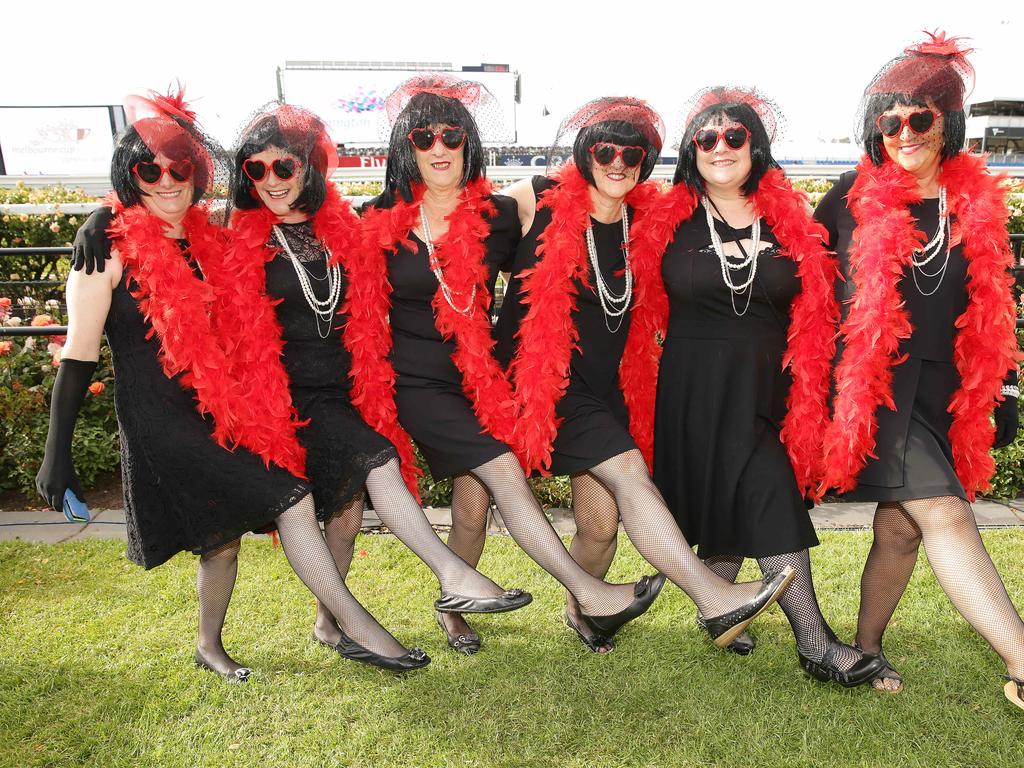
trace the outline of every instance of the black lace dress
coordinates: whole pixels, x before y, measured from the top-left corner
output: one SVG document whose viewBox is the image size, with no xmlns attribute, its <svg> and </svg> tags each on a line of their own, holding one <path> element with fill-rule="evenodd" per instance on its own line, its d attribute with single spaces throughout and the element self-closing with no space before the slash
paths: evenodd
<svg viewBox="0 0 1024 768">
<path fill-rule="evenodd" d="M 333 323 L 319 320 L 307 301 L 290 257 L 282 250 L 265 266 L 267 291 L 270 296 L 282 300 L 275 309 L 285 343 L 283 361 L 289 377 L 292 399 L 301 419 L 310 421 L 297 435 L 307 451 L 307 473 L 312 484 L 317 518 L 325 521 L 361 492 L 369 472 L 398 456 L 393 445 L 364 422 L 349 400 L 349 375 L 351 359 L 341 340 L 344 315 L 337 314 Z M 310 221 L 297 224 L 281 224 L 279 228 L 306 274 L 315 297 L 320 301 L 328 299 L 326 251 L 313 233 Z M 343 282 L 338 305 L 344 304 L 345 287 Z M 281 247 L 272 234 L 270 246 Z"/>
<path fill-rule="evenodd" d="M 119 426 L 129 559 L 148 569 L 158 566 L 180 551 L 204 554 L 248 532 L 272 526 L 275 518 L 310 492 L 306 484 L 279 467 L 266 468 L 261 458 L 239 447 L 233 452 L 223 449 L 211 438 L 212 422 L 199 415 L 195 406 L 195 393 L 164 374 L 158 359 L 160 345 L 144 318 L 126 286 L 137 289 L 127 268 L 124 279 L 113 292 L 104 330 L 111 349 L 115 380 L 115 404 Z"/>
<path fill-rule="evenodd" d="M 628 413 L 618 379 L 618 371 L 629 329 L 629 311 L 619 318 L 605 318 L 591 273 L 588 278 L 589 287 L 577 281 L 576 309 L 572 317 L 579 334 L 578 346 L 571 354 L 568 388 L 556 406 L 556 414 L 562 421 L 552 447 L 551 473 L 564 475 L 582 473 L 606 460 L 637 447 L 629 434 Z M 537 264 L 538 239 L 551 222 L 550 208 L 538 208 L 531 228 L 520 242 L 512 268 L 512 274 L 496 327 L 497 355 L 506 366 L 514 351 L 514 337 L 525 311 L 519 293 L 522 282 L 515 276 Z M 625 284 L 622 222 L 606 224 L 592 220 L 599 267 L 607 286 L 616 296 L 623 293 Z M 534 194 L 539 195 L 556 183 L 549 178 L 536 175 L 533 180 Z"/>
<path fill-rule="evenodd" d="M 702 558 L 722 554 L 761 557 L 803 550 L 819 543 L 799 491 L 790 461 L 779 435 L 791 378 L 782 369 L 790 305 L 800 288 L 794 261 L 779 254 L 777 241 L 768 227 L 761 228 L 761 247 L 752 292 L 734 298 L 723 280 L 719 258 L 712 247 L 704 208 L 699 205 L 690 219 L 679 226 L 662 260 L 662 274 L 671 309 L 660 367 L 656 405 L 654 480 L 683 532 Z M 751 229 L 732 230 L 716 219 L 716 229 L 725 241 L 750 238 Z M 750 276 L 748 268 L 731 272 L 733 282 L 743 282 Z"/>
<path fill-rule="evenodd" d="M 892 391 L 896 411 L 881 405 L 876 412 L 878 426 L 874 451 L 878 458 L 869 458 L 855 489 L 843 496 L 849 501 L 898 501 L 946 496 L 967 497 L 954 469 L 949 435 L 953 417 L 946 409 L 961 381 L 953 357 L 956 319 L 967 309 L 967 265 L 959 239 L 959 229 L 954 219 L 951 226 L 955 245 L 951 250 L 944 277 L 927 277 L 918 270 L 907 269 L 897 286 L 913 328 L 911 337 L 900 343 L 899 353 L 908 359 L 893 368 Z M 829 230 L 830 248 L 837 252 L 844 281 L 836 284 L 844 319 L 856 290 L 856 277 L 851 275 L 848 251 L 856 224 L 845 200 L 857 176 L 856 171 L 845 173 L 820 202 L 814 215 Z M 930 240 L 938 225 L 938 199 L 926 199 L 908 208 L 916 226 Z M 943 257 L 943 253 L 924 269 L 934 274 Z"/>
<path fill-rule="evenodd" d="M 508 447 L 484 432 L 463 390 L 461 375 L 451 358 L 456 343 L 443 340 L 436 327 L 432 304 L 439 283 L 430 268 L 426 245 L 413 234 L 416 251 L 401 247 L 388 257 L 388 277 L 393 288 L 390 318 L 393 339 L 392 362 L 397 375 L 396 398 L 400 423 L 416 442 L 435 480 L 467 472 L 509 451 Z M 490 222 L 490 232 L 486 241 L 486 260 L 490 270 L 489 285 L 493 288 L 498 272 L 508 270 L 519 238 L 518 210 L 515 201 L 508 197 L 492 196 L 498 212 Z"/>
</svg>

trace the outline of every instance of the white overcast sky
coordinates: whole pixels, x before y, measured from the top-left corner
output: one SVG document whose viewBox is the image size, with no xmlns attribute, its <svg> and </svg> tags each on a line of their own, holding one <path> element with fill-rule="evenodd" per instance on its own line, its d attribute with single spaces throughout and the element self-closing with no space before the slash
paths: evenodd
<svg viewBox="0 0 1024 768">
<path fill-rule="evenodd" d="M 972 38 L 978 85 L 974 97 L 1024 96 L 1024 1 L 1010 0 L 989 4 L 944 0 L 925 2 L 771 2 L 743 0 L 572 2 L 521 0 L 489 3 L 478 0 L 283 1 L 183 0 L 92 2 L 57 0 L 4 0 L 0 14 L 0 50 L 6 70 L 0 85 L 0 105 L 120 103 L 126 92 L 149 88 L 163 89 L 177 77 L 185 83 L 202 121 L 222 140 L 230 142 L 238 125 L 252 109 L 276 96 L 275 70 L 287 60 L 362 60 L 449 61 L 456 65 L 490 62 L 506 63 L 522 74 L 522 102 L 517 113 L 520 143 L 545 144 L 552 139 L 559 117 L 584 101 L 603 95 L 635 95 L 649 100 L 665 117 L 671 137 L 686 98 L 701 86 L 724 83 L 757 86 L 780 103 L 788 122 L 787 138 L 799 140 L 829 139 L 848 134 L 859 94 L 880 66 L 929 28 Z M 545 105 L 553 116 L 541 118 Z"/>
</svg>

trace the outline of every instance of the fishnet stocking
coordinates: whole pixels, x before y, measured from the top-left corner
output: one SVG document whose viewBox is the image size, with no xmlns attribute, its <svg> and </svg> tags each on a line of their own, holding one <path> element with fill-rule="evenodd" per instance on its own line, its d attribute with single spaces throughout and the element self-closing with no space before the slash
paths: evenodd
<svg viewBox="0 0 1024 768">
<path fill-rule="evenodd" d="M 338 621 L 343 631 L 358 644 L 378 654 L 391 657 L 403 655 L 407 650 L 373 618 L 349 591 L 328 548 L 316 519 L 312 496 L 308 495 L 275 519 L 283 550 L 296 574 Z"/>
<path fill-rule="evenodd" d="M 571 476 L 572 506 L 577 529 L 569 548 L 569 553 L 582 568 L 595 577 L 603 579 L 608 571 L 616 553 L 619 521 L 618 509 L 613 496 L 596 478 L 587 472 Z M 586 625 L 581 619 L 578 603 L 570 593 L 566 591 L 566 610 L 573 623 L 583 631 L 587 631 Z M 610 651 L 614 646 L 610 643 L 603 647 Z"/>
<path fill-rule="evenodd" d="M 366 485 L 377 515 L 386 526 L 429 567 L 438 579 L 442 592 L 473 597 L 497 597 L 505 592 L 502 588 L 478 572 L 446 546 L 434 531 L 421 508 L 409 491 L 402 478 L 397 459 L 392 459 L 386 464 L 371 471 L 367 478 Z"/>
<path fill-rule="evenodd" d="M 453 489 L 451 506 L 452 526 L 447 542 L 449 549 L 475 568 L 478 563 L 485 545 L 487 517 L 490 507 L 490 492 L 471 472 L 453 476 Z"/>
<path fill-rule="evenodd" d="M 573 594 L 587 614 L 599 616 L 611 615 L 628 607 L 633 601 L 633 585 L 610 585 L 589 574 L 574 561 L 548 520 L 529 486 L 515 457 L 510 451 L 472 470 L 493 495 L 505 525 L 512 536 L 528 555 Z"/>
<path fill-rule="evenodd" d="M 491 497 L 486 487 L 472 473 L 464 473 L 453 477 L 453 486 L 451 506 L 452 525 L 447 542 L 448 548 L 475 568 L 478 564 L 484 548 L 486 539 L 486 529 Z M 463 635 L 470 637 L 478 637 L 477 633 L 465 620 L 461 614 L 451 613 L 440 613 L 439 618 L 449 639 Z"/>
<path fill-rule="evenodd" d="M 361 528 L 366 495 L 360 493 L 337 512 L 324 522 L 324 535 L 327 545 L 342 578 L 346 578 L 352 561 L 355 539 Z M 314 634 L 321 641 L 331 644 L 337 644 L 341 638 L 340 631 L 332 615 L 325 605 L 318 600 Z"/>
<path fill-rule="evenodd" d="M 723 579 L 730 582 L 735 582 L 744 560 L 743 556 L 723 554 L 708 557 L 703 560 L 704 563 L 710 570 Z"/>
<path fill-rule="evenodd" d="M 610 490 L 616 499 L 626 533 L 642 556 L 690 596 L 704 617 L 714 617 L 736 609 L 754 597 L 761 586 L 760 582 L 735 585 L 712 573 L 693 552 L 650 478 L 646 465 L 639 451 L 632 449 L 595 466 L 589 471 Z"/>
<path fill-rule="evenodd" d="M 863 658 L 863 654 L 850 646 L 838 641 L 822 615 L 815 594 L 811 573 L 809 551 L 806 549 L 796 552 L 758 558 L 758 564 L 764 574 L 775 573 L 790 565 L 796 570 L 794 579 L 778 601 L 793 630 L 798 650 L 802 655 L 817 663 L 823 662 L 827 650 L 831 647 L 835 650 L 831 662 L 840 671 L 848 671 Z"/>
<path fill-rule="evenodd" d="M 956 497 L 944 496 L 934 498 L 900 502 L 902 507 L 920 529 L 927 557 L 938 582 L 957 610 L 990 644 L 1007 665 L 1008 673 L 1015 678 L 1024 677 L 1024 626 L 982 541 L 972 509 L 967 502 Z"/>
<path fill-rule="evenodd" d="M 207 664 L 220 674 L 227 675 L 242 667 L 227 654 L 222 643 L 222 630 L 237 574 L 237 557 L 240 547 L 240 540 L 235 540 L 201 556 L 199 562 L 196 581 L 199 605 L 199 621 L 197 649 Z"/>
<path fill-rule="evenodd" d="M 878 503 L 873 522 L 873 542 L 862 573 L 860 605 L 858 617 L 857 642 L 862 649 L 870 653 L 881 652 L 883 634 L 913 574 L 921 541 L 921 532 L 914 520 L 906 514 L 897 502 Z"/>
</svg>

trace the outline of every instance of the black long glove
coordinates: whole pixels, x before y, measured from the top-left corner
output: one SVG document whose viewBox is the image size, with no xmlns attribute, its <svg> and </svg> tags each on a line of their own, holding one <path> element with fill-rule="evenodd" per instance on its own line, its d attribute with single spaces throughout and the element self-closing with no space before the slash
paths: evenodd
<svg viewBox="0 0 1024 768">
<path fill-rule="evenodd" d="M 48 504 L 57 511 L 61 511 L 65 490 L 70 487 L 80 500 L 85 501 L 72 461 L 72 440 L 76 421 L 97 363 L 64 358 L 61 362 L 54 384 L 51 399 L 50 418 L 43 463 L 35 479 L 36 489 Z"/>
<path fill-rule="evenodd" d="M 100 207 L 91 214 L 77 231 L 73 244 L 72 267 L 76 270 L 85 269 L 86 274 L 91 274 L 95 270 L 101 273 L 105 271 L 105 261 L 110 258 L 110 242 L 106 232 L 113 218 L 113 213 L 111 209 L 106 207 Z"/>
<path fill-rule="evenodd" d="M 1014 441 L 1019 426 L 1018 399 L 1007 395 L 1003 401 L 996 405 L 994 416 L 996 430 L 994 448 L 1004 448 Z"/>
</svg>

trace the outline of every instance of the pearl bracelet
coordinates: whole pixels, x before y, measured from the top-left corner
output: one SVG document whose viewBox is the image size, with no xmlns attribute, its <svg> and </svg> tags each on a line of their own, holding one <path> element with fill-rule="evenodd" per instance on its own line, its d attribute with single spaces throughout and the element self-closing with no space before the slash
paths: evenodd
<svg viewBox="0 0 1024 768">
<path fill-rule="evenodd" d="M 1006 396 L 1015 398 L 1019 398 L 1020 394 L 1019 386 L 1015 385 L 1005 385 L 1001 387 L 1000 393 L 1004 396 Z"/>
</svg>

